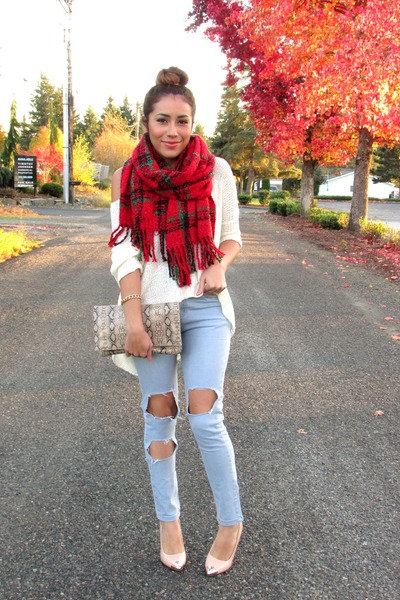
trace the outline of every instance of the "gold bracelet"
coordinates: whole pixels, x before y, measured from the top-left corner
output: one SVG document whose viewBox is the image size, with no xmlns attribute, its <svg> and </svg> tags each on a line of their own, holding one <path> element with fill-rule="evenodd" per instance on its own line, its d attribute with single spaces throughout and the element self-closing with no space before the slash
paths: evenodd
<svg viewBox="0 0 400 600">
<path fill-rule="evenodd" d="M 132 299 L 141 299 L 141 294 L 131 294 L 125 297 L 121 300 L 121 305 L 122 305 L 126 302 Z"/>
</svg>

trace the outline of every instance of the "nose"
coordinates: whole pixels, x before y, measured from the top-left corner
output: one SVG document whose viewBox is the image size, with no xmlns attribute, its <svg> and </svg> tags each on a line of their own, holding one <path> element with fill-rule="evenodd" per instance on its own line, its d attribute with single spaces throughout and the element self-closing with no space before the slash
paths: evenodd
<svg viewBox="0 0 400 600">
<path fill-rule="evenodd" d="M 171 137 L 175 137 L 178 135 L 175 123 L 171 122 L 170 122 L 168 130 L 168 136 Z"/>
</svg>

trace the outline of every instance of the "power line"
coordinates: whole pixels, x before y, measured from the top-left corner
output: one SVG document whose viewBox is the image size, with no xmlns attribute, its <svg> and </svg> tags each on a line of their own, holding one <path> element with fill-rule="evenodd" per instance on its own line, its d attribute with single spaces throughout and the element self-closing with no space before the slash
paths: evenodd
<svg viewBox="0 0 400 600">
<path fill-rule="evenodd" d="M 65 12 L 68 13 L 69 11 L 69 6 L 67 9 L 64 5 L 62 0 L 57 0 L 60 5 Z"/>
<path fill-rule="evenodd" d="M 58 1 L 60 5 L 66 13 L 70 13 L 71 11 L 72 4 L 72 0 L 58 0 Z"/>
</svg>

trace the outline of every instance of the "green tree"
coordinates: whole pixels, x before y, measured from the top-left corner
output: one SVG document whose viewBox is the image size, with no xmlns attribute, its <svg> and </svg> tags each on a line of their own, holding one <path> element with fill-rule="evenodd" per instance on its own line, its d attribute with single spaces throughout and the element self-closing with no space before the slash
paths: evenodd
<svg viewBox="0 0 400 600">
<path fill-rule="evenodd" d="M 59 134 L 59 130 L 57 126 L 56 120 L 53 109 L 53 101 L 50 105 L 49 123 L 50 133 L 50 145 L 57 145 L 58 141 Z"/>
<path fill-rule="evenodd" d="M 373 166 L 370 173 L 374 176 L 373 179 L 374 183 L 383 182 L 390 182 L 394 184 L 400 189 L 400 145 L 396 145 L 392 147 L 385 146 L 377 148 L 374 152 L 373 157 Z"/>
<path fill-rule="evenodd" d="M 37 133 L 42 126 L 47 126 L 51 115 L 54 123 L 61 131 L 63 127 L 63 112 L 62 89 L 54 87 L 42 72 L 37 87 L 31 98 L 31 109 L 29 115 L 33 134 Z"/>
<path fill-rule="evenodd" d="M 134 128 L 135 124 L 135 116 L 132 111 L 132 107 L 129 103 L 128 98 L 129 97 L 125 96 L 123 103 L 118 109 L 121 117 L 125 120 L 128 126 L 132 129 Z"/>
<path fill-rule="evenodd" d="M 112 119 L 116 117 L 121 117 L 121 111 L 114 103 L 114 99 L 110 96 L 107 101 L 107 103 L 104 108 L 100 119 L 103 126 L 105 121 L 108 118 Z"/>
<path fill-rule="evenodd" d="M 4 146 L 4 144 L 6 136 L 6 132 L 3 130 L 1 124 L 0 127 L 0 154 L 2 153 Z"/>
<path fill-rule="evenodd" d="M 12 169 L 14 165 L 14 157 L 17 153 L 17 148 L 19 141 L 19 125 L 16 114 L 17 112 L 17 105 L 14 99 L 11 106 L 10 121 L 9 131 L 4 141 L 4 145 L 1 157 L 2 164 L 7 168 Z"/>
<path fill-rule="evenodd" d="M 22 122 L 20 122 L 20 126 L 19 145 L 22 150 L 27 151 L 29 148 L 32 138 L 34 135 L 33 129 L 31 124 L 26 121 L 26 117 L 24 115 Z"/>
<path fill-rule="evenodd" d="M 193 133 L 198 135 L 203 138 L 206 143 L 209 144 L 210 142 L 209 138 L 206 136 L 204 128 L 202 124 L 200 123 L 196 123 L 194 129 L 193 128 Z"/>
<path fill-rule="evenodd" d="M 327 180 L 325 169 L 319 165 L 318 165 L 314 172 L 314 196 L 315 196 L 319 194 L 319 186 Z"/>
<path fill-rule="evenodd" d="M 280 176 L 283 165 L 273 154 L 264 152 L 256 140 L 257 132 L 248 112 L 243 108 L 237 86 L 233 85 L 224 87 L 221 103 L 221 109 L 218 115 L 218 120 L 214 135 L 210 140 L 210 148 L 213 153 L 226 159 L 229 163 L 234 173 L 239 180 L 239 191 L 242 192 L 246 181 L 246 192 L 251 194 L 255 178 L 267 178 Z"/>
<path fill-rule="evenodd" d="M 75 137 L 83 137 L 87 144 L 90 151 L 91 151 L 94 145 L 96 139 L 101 132 L 102 126 L 99 118 L 91 106 L 89 106 L 83 118 L 83 120 L 78 122 L 74 129 Z"/>
</svg>

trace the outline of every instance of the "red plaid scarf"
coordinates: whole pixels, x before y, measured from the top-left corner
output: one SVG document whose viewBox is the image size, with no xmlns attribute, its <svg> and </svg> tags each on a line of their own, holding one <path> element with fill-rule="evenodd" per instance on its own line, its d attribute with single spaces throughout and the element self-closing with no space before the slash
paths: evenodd
<svg viewBox="0 0 400 600">
<path fill-rule="evenodd" d="M 120 243 L 130 234 L 132 243 L 141 250 L 144 261 L 156 260 L 154 244 L 155 233 L 159 232 L 161 255 L 163 260 L 168 262 L 169 274 L 181 288 L 191 284 L 191 274 L 198 269 L 204 270 L 224 255 L 214 244 L 213 239 L 215 228 L 215 203 L 211 196 L 212 188 L 212 175 L 215 159 L 200 136 L 192 135 L 188 145 L 180 157 L 174 171 L 169 169 L 162 158 L 154 152 L 148 134 L 144 134 L 134 150 L 132 156 L 125 164 L 122 170 L 119 227 L 112 232 L 109 243 L 111 247 Z"/>
</svg>

